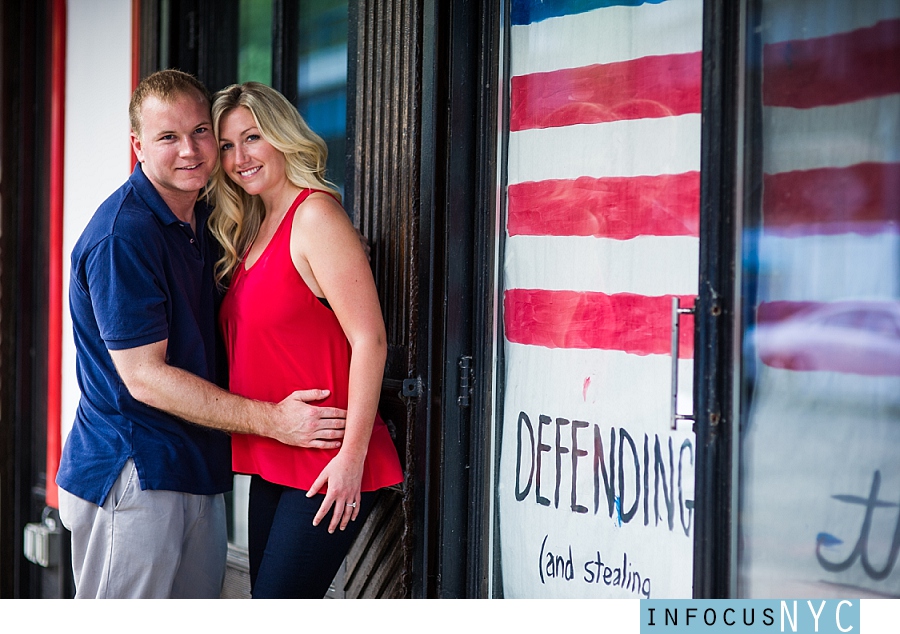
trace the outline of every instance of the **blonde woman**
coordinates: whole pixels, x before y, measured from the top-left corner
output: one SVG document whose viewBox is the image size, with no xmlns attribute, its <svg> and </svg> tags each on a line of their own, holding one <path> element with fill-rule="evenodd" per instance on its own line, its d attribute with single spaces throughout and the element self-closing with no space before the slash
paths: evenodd
<svg viewBox="0 0 900 634">
<path fill-rule="evenodd" d="M 276 402 L 303 386 L 330 390 L 330 396 L 319 404 L 347 409 L 345 435 L 340 449 L 293 448 L 265 437 L 233 435 L 233 470 L 251 476 L 249 530 L 251 587 L 253 598 L 323 597 L 374 500 L 375 490 L 403 481 L 399 459 L 387 429 L 376 411 L 386 355 L 385 328 L 368 259 L 334 188 L 325 180 L 326 146 L 283 95 L 262 84 L 251 82 L 219 90 L 213 101 L 213 127 L 219 143 L 220 163 L 212 177 L 211 194 L 215 207 L 209 223 L 225 254 L 218 263 L 217 281 L 227 289 L 219 319 L 228 352 L 230 390 L 248 398 Z"/>
</svg>

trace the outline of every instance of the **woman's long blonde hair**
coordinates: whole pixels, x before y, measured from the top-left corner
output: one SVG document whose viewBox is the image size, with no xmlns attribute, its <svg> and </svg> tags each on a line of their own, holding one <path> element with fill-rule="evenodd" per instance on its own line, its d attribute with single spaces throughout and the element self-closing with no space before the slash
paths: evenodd
<svg viewBox="0 0 900 634">
<path fill-rule="evenodd" d="M 247 82 L 226 87 L 215 94 L 212 105 L 212 116 L 215 136 L 219 140 L 223 116 L 236 108 L 245 107 L 251 113 L 262 137 L 285 156 L 285 171 L 289 182 L 301 188 L 311 188 L 330 192 L 340 199 L 339 191 L 325 179 L 327 147 L 322 138 L 312 131 L 292 104 L 279 92 L 261 83 Z M 236 268 L 257 235 L 266 213 L 261 197 L 249 195 L 225 174 L 220 161 L 212 175 L 208 192 L 214 208 L 209 220 L 210 230 L 223 247 L 223 254 L 216 264 L 216 281 L 223 288 L 227 287 Z"/>
</svg>

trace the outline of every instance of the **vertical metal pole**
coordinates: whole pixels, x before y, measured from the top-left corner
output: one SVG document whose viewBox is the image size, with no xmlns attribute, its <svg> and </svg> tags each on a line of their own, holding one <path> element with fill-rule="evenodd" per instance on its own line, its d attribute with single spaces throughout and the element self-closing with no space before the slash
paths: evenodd
<svg viewBox="0 0 900 634">
<path fill-rule="evenodd" d="M 708 599 L 728 598 L 734 593 L 731 584 L 732 484 L 732 436 L 738 425 L 731 412 L 734 366 L 733 348 L 735 245 L 734 233 L 736 165 L 743 148 L 736 144 L 740 55 L 739 46 L 744 35 L 740 30 L 741 3 L 706 0 L 704 4 L 700 219 L 700 274 L 695 323 L 695 366 L 694 399 L 697 418 L 695 425 L 697 453 L 695 477 L 693 597 Z"/>
</svg>

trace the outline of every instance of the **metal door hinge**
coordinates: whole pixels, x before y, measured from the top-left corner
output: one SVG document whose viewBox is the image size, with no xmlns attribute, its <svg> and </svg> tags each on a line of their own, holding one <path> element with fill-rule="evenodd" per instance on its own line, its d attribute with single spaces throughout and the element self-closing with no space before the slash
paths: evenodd
<svg viewBox="0 0 900 634">
<path fill-rule="evenodd" d="M 458 363 L 459 373 L 459 388 L 458 405 L 461 407 L 469 407 L 470 405 L 474 382 L 474 370 L 471 356 L 461 356 Z"/>
</svg>

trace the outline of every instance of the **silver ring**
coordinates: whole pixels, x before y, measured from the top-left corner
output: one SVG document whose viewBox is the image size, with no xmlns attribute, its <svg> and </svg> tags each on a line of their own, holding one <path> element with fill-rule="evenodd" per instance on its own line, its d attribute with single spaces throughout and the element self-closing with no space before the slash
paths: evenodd
<svg viewBox="0 0 900 634">
<path fill-rule="evenodd" d="M 351 507 L 356 508 L 357 504 L 356 502 L 351 502 L 353 503 L 346 503 L 346 507 L 347 506 Z"/>
</svg>

